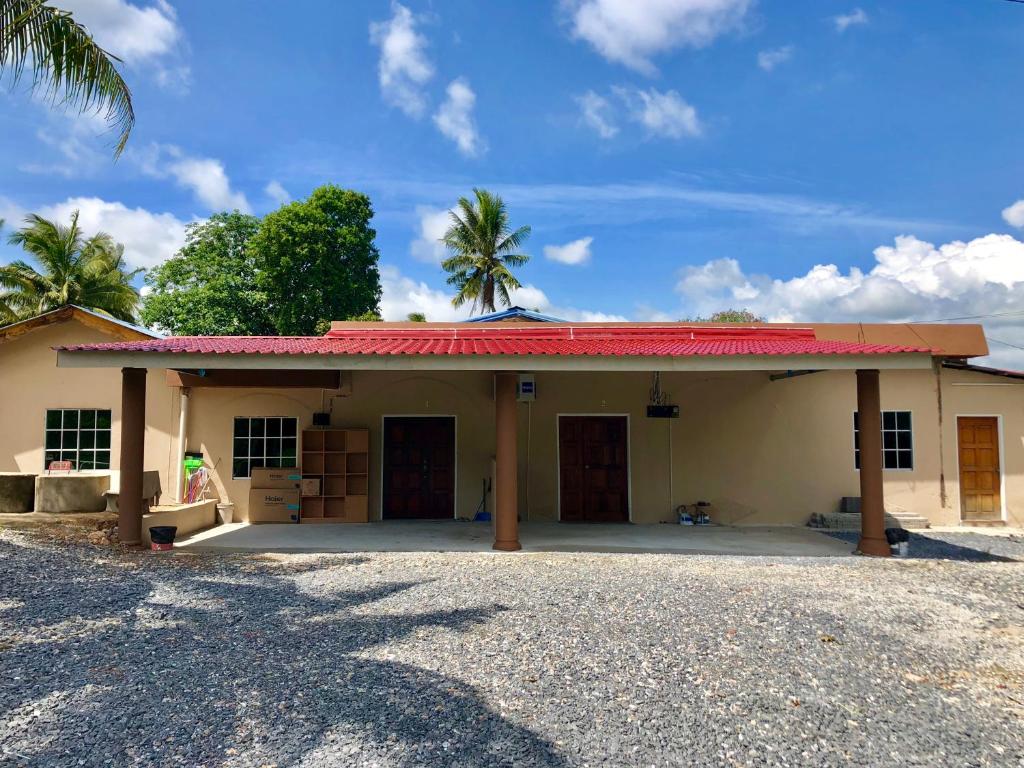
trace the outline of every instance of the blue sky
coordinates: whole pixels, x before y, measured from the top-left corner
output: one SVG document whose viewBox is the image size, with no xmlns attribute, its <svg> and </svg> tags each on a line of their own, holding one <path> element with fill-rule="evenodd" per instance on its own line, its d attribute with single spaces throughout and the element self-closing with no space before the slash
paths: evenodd
<svg viewBox="0 0 1024 768">
<path fill-rule="evenodd" d="M 328 181 L 367 192 L 374 202 L 385 293 L 382 309 L 390 319 L 418 310 L 437 320 L 453 318 L 435 243 L 447 207 L 479 185 L 504 195 L 515 223 L 533 226 L 518 302 L 572 319 L 676 319 L 739 306 L 785 320 L 918 320 L 983 315 L 991 337 L 1024 347 L 1024 242 L 1024 154 L 1021 149 L 1024 106 L 1013 74 L 1024 70 L 1024 7 L 1001 0 L 907 0 L 898 4 L 817 0 L 576 0 L 540 2 L 380 2 L 273 4 L 146 0 L 64 0 L 106 47 L 123 58 L 139 116 L 127 153 L 114 164 L 100 118 L 74 119 L 19 91 L 0 95 L 0 214 L 11 226 L 28 210 L 63 216 L 78 207 L 85 223 L 121 238 L 134 265 L 152 266 L 180 246 L 184 224 L 229 206 L 263 213 Z M 1024 366 L 1024 351 L 993 342 L 996 362 Z M 2 245 L 0 261 L 17 255 Z"/>
</svg>

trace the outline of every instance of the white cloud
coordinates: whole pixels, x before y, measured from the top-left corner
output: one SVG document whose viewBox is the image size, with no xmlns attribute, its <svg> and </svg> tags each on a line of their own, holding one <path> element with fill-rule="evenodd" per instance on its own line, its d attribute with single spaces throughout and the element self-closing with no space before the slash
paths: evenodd
<svg viewBox="0 0 1024 768">
<path fill-rule="evenodd" d="M 270 200 L 279 206 L 285 205 L 292 200 L 291 196 L 281 183 L 276 180 L 271 180 L 264 188 L 264 192 Z"/>
<path fill-rule="evenodd" d="M 708 45 L 721 35 L 740 27 L 748 10 L 754 5 L 754 0 L 564 0 L 563 4 L 571 13 L 572 36 L 590 43 L 602 57 L 648 75 L 656 74 L 656 69 L 651 60 L 653 56 L 681 47 L 699 48 Z"/>
<path fill-rule="evenodd" d="M 1008 235 L 990 234 L 967 242 L 955 241 L 937 246 L 912 236 L 897 236 L 893 245 L 874 249 L 875 265 L 867 272 L 854 267 L 845 273 L 835 264 L 818 264 L 804 274 L 787 279 L 745 273 L 737 261 L 726 257 L 683 269 L 676 289 L 684 302 L 684 315 L 705 315 L 727 307 L 746 308 L 773 321 L 878 321 L 882 322 L 919 321 L 1019 313 L 1008 317 L 984 319 L 985 325 L 1000 330 L 994 336 L 1024 345 L 1024 243 Z M 1007 351 L 997 351 L 1005 359 Z"/>
<path fill-rule="evenodd" d="M 144 8 L 122 0 L 62 0 L 60 7 L 72 12 L 74 18 L 85 26 L 101 46 L 129 64 L 170 52 L 182 37 L 182 32 L 177 23 L 174 7 L 161 0 Z"/>
<path fill-rule="evenodd" d="M 418 312 L 424 313 L 429 322 L 442 322 L 466 319 L 469 315 L 469 306 L 464 306 L 456 310 L 451 303 L 451 294 L 432 288 L 422 281 L 416 281 L 404 275 L 395 266 L 383 265 L 380 270 L 381 274 L 382 296 L 380 304 L 381 314 L 384 320 L 405 320 L 409 313 Z"/>
<path fill-rule="evenodd" d="M 178 23 L 175 9 L 166 0 L 157 0 L 149 4 L 137 4 L 121 0 L 62 0 L 60 7 L 72 12 L 74 19 L 85 26 L 101 46 L 124 61 L 127 67 L 152 66 L 158 86 L 186 90 L 190 76 L 189 66 L 180 62 L 184 38 L 183 31 Z"/>
<path fill-rule="evenodd" d="M 757 61 L 760 68 L 768 72 L 772 71 L 781 64 L 791 59 L 795 48 L 791 44 L 774 49 L 764 50 L 758 53 Z"/>
<path fill-rule="evenodd" d="M 110 234 L 114 240 L 125 246 L 124 257 L 132 267 L 153 267 L 173 255 L 184 244 L 186 223 L 169 213 L 155 213 L 140 207 L 130 208 L 120 202 L 109 202 L 97 197 L 72 197 L 62 202 L 37 208 L 35 212 L 46 218 L 64 222 L 69 221 L 73 211 L 78 210 L 80 214 L 79 222 L 84 232 L 90 235 L 101 231 Z"/>
<path fill-rule="evenodd" d="M 416 19 L 409 9 L 396 2 L 392 2 L 392 16 L 388 21 L 370 23 L 370 41 L 381 49 L 378 70 L 378 78 L 385 100 L 413 117 L 421 117 L 428 103 L 422 87 L 433 77 L 434 69 L 426 55 L 427 39 L 416 30 Z"/>
<path fill-rule="evenodd" d="M 447 249 L 439 240 L 444 235 L 451 223 L 450 211 L 446 209 L 440 209 L 423 206 L 418 206 L 415 211 L 419 219 L 419 236 L 410 243 L 410 254 L 418 260 L 430 263 L 439 264 L 447 255 Z"/>
<path fill-rule="evenodd" d="M 167 168 L 179 184 L 192 189 L 197 199 L 204 203 L 212 210 L 224 209 L 229 210 L 236 209 L 248 213 L 251 209 L 244 194 L 231 189 L 230 182 L 221 162 L 210 158 L 196 158 L 184 157 L 171 163 Z"/>
<path fill-rule="evenodd" d="M 611 139 L 619 132 L 619 128 L 615 125 L 612 115 L 612 106 L 606 98 L 590 90 L 575 99 L 580 108 L 584 123 L 593 130 L 603 139 Z"/>
<path fill-rule="evenodd" d="M 478 186 L 496 191 L 514 211 L 542 212 L 545 216 L 570 216 L 582 227 L 613 224 L 625 226 L 663 217 L 675 218 L 684 212 L 700 216 L 706 211 L 721 211 L 737 217 L 757 219 L 772 228 L 804 234 L 820 230 L 840 231 L 846 234 L 868 230 L 945 232 L 953 226 L 950 222 L 888 215 L 854 203 L 839 202 L 805 196 L 744 189 L 733 186 L 723 188 L 699 185 L 700 176 L 692 176 L 693 184 L 676 181 L 614 182 L 598 184 L 541 183 L 513 184 L 494 179 L 480 179 Z M 352 180 L 358 187 L 407 200 L 410 206 L 421 200 L 453 200 L 466 193 L 462 183 L 414 180 L 406 176 L 363 176 Z"/>
<path fill-rule="evenodd" d="M 566 265 L 580 265 L 589 261 L 591 257 L 590 247 L 594 238 L 589 236 L 575 240 L 563 245 L 552 245 L 544 246 L 543 253 L 546 258 Z"/>
<path fill-rule="evenodd" d="M 631 119 L 643 125 L 651 135 L 670 138 L 699 137 L 703 131 L 696 109 L 689 104 L 674 90 L 660 92 L 653 88 L 646 90 L 621 87 L 614 87 L 614 92 L 626 103 Z"/>
<path fill-rule="evenodd" d="M 86 176 L 110 164 L 110 147 L 99 148 L 105 143 L 111 146 L 114 142 L 108 124 L 102 115 L 94 111 L 79 113 L 53 110 L 47 101 L 44 121 L 45 125 L 36 130 L 36 137 L 51 150 L 56 152 L 56 159 L 51 151 L 46 161 L 40 162 L 30 161 L 19 164 L 19 170 L 26 173 L 47 175 L 54 174 L 68 178 Z"/>
<path fill-rule="evenodd" d="M 1002 211 L 1002 217 L 1007 223 L 1015 227 L 1024 228 L 1024 198 L 1009 206 Z"/>
<path fill-rule="evenodd" d="M 859 7 L 846 14 L 839 14 L 832 19 L 838 32 L 844 32 L 851 26 L 865 25 L 869 22 L 869 18 L 865 11 Z"/>
<path fill-rule="evenodd" d="M 175 145 L 163 145 L 154 143 L 141 150 L 129 149 L 126 155 L 135 162 L 143 173 L 158 178 L 172 177 L 178 184 L 191 190 L 196 198 L 213 211 L 237 209 L 246 213 L 251 212 L 251 207 L 244 193 L 232 189 L 230 181 L 221 161 L 211 158 L 191 156 Z"/>
<path fill-rule="evenodd" d="M 623 321 L 627 319 L 620 315 L 556 304 L 552 303 L 544 291 L 531 284 L 525 284 L 521 288 L 510 293 L 511 305 L 538 311 L 562 320 L 578 322 L 609 322 Z"/>
<path fill-rule="evenodd" d="M 446 90 L 446 98 L 434 116 L 434 121 L 441 133 L 456 143 L 458 150 L 464 155 L 472 157 L 482 153 L 486 148 L 477 128 L 472 114 L 476 99 L 475 93 L 464 78 L 457 78 L 450 83 Z"/>
<path fill-rule="evenodd" d="M 380 270 L 382 286 L 381 313 L 384 320 L 404 320 L 411 312 L 423 312 L 430 322 L 445 322 L 463 320 L 470 316 L 471 307 L 466 304 L 456 310 L 451 303 L 452 294 L 429 286 L 424 282 L 414 280 L 402 274 L 399 269 L 391 265 L 383 265 Z M 564 320 L 587 322 L 609 322 L 626 320 L 622 316 L 594 311 L 553 305 L 545 293 L 534 285 L 526 284 L 520 289 L 510 293 L 512 304 L 539 311 Z"/>
</svg>

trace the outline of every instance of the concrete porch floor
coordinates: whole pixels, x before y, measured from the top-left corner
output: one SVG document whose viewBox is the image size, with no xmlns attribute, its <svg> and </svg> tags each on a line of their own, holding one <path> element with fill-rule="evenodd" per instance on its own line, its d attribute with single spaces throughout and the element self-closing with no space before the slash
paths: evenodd
<svg viewBox="0 0 1024 768">
<path fill-rule="evenodd" d="M 563 524 L 552 522 L 533 522 L 520 524 L 520 539 L 524 552 L 587 552 L 732 555 L 745 556 L 842 556 L 851 554 L 851 545 L 811 529 L 792 527 L 724 527 L 716 526 Z M 250 552 L 492 552 L 493 534 L 491 524 L 448 521 L 389 521 L 364 524 L 313 525 L 236 523 L 216 527 L 181 540 L 175 547 L 190 550 Z"/>
</svg>

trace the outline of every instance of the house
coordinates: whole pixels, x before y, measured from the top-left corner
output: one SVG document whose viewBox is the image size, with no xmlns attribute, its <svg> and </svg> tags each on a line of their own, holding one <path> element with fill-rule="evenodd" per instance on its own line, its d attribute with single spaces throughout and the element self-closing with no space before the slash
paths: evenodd
<svg viewBox="0 0 1024 768">
<path fill-rule="evenodd" d="M 301 471 L 320 475 L 325 449 L 313 422 L 365 431 L 365 465 L 337 469 L 365 494 L 368 519 L 472 517 L 479 509 L 494 510 L 497 549 L 518 548 L 517 520 L 659 523 L 675 520 L 678 505 L 707 499 L 715 521 L 731 525 L 804 524 L 812 514 L 833 511 L 842 497 L 862 497 L 863 552 L 884 554 L 883 503 L 917 513 L 935 524 L 1024 524 L 1024 376 L 972 366 L 970 359 L 988 353 L 980 325 L 836 324 L 757 324 L 743 327 L 688 323 L 567 323 L 515 318 L 504 323 L 335 323 L 323 337 L 213 337 L 57 342 L 57 376 L 67 382 L 85 373 L 119 374 L 122 489 L 144 468 L 179 462 L 183 448 L 202 453 L 219 497 L 236 503 L 238 517 L 245 521 L 252 468 L 308 462 Z M 138 515 L 122 504 L 122 536 L 131 541 Z M 181 442 L 166 427 L 180 424 Z"/>
<path fill-rule="evenodd" d="M 56 369 L 53 348 L 60 345 L 160 339 L 160 334 L 78 306 L 66 306 L 0 328 L 0 423 L 4 427 L 0 443 L 0 473 L 40 474 L 52 461 L 70 461 L 76 469 L 93 470 L 118 469 L 120 453 L 121 372 L 107 369 L 68 371 Z M 171 453 L 172 415 L 176 393 L 154 377 L 147 387 L 146 439 L 147 469 L 159 469 L 162 489 L 172 488 L 176 461 Z"/>
</svg>

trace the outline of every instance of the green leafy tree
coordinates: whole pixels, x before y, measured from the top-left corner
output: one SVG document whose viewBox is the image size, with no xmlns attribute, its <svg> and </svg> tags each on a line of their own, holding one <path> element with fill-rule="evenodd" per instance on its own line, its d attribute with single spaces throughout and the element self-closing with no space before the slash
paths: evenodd
<svg viewBox="0 0 1024 768">
<path fill-rule="evenodd" d="M 682 321 L 721 323 L 735 323 L 742 324 L 759 323 L 764 322 L 764 318 L 759 316 L 748 310 L 726 309 L 714 313 L 709 317 L 685 318 Z"/>
<path fill-rule="evenodd" d="M 369 197 L 331 184 L 315 189 L 308 199 L 287 204 L 264 218 L 250 245 L 258 271 L 257 284 L 267 298 L 269 314 L 278 332 L 287 335 L 307 335 L 315 332 L 318 321 L 345 318 L 378 311 L 381 291 L 378 263 L 379 254 L 374 242 L 376 231 L 369 226 L 373 213 Z"/>
<path fill-rule="evenodd" d="M 130 283 L 142 270 L 128 271 L 123 256 L 123 247 L 104 232 L 85 238 L 79 226 L 79 213 L 74 211 L 69 227 L 32 214 L 26 217 L 25 225 L 9 237 L 9 243 L 22 247 L 38 265 L 40 270 L 25 261 L 18 260 L 0 268 L 0 312 L 6 313 L 9 319 L 21 319 L 69 305 L 75 305 L 101 312 L 125 321 L 134 321 L 140 297 Z"/>
<path fill-rule="evenodd" d="M 145 280 L 151 290 L 144 300 L 141 315 L 144 323 L 177 335 L 275 335 L 276 329 L 269 316 L 265 294 L 257 287 L 257 274 L 249 243 L 259 229 L 260 221 L 257 217 L 235 211 L 217 213 L 205 221 L 189 225 L 184 246 L 171 258 L 149 272 Z"/>
<path fill-rule="evenodd" d="M 346 318 L 348 321 L 371 322 L 382 322 L 383 320 L 382 316 L 376 310 L 372 310 Z"/>
<path fill-rule="evenodd" d="M 411 322 L 427 322 L 426 314 L 419 312 L 412 312 L 407 315 L 407 320 Z"/>
<path fill-rule="evenodd" d="M 43 90 L 53 102 L 78 107 L 80 111 L 94 109 L 105 112 L 106 119 L 119 133 L 114 156 L 123 151 L 135 121 L 131 92 L 114 64 L 120 60 L 100 47 L 83 26 L 74 21 L 70 13 L 37 0 L 0 0 L 0 75 L 7 74 L 12 86 L 19 82 L 27 70 L 31 75 L 33 90 Z"/>
<path fill-rule="evenodd" d="M 475 203 L 464 197 L 459 198 L 456 210 L 451 211 L 451 225 L 440 240 L 453 254 L 442 262 L 443 269 L 451 274 L 446 282 L 456 288 L 457 292 L 452 302 L 456 308 L 470 301 L 474 312 L 486 313 L 496 311 L 496 298 L 505 306 L 511 306 L 509 292 L 522 286 L 510 270 L 527 264 L 529 256 L 518 252 L 530 233 L 530 226 L 523 226 L 513 231 L 510 226 L 507 209 L 501 197 L 484 190 L 474 188 Z"/>
</svg>

